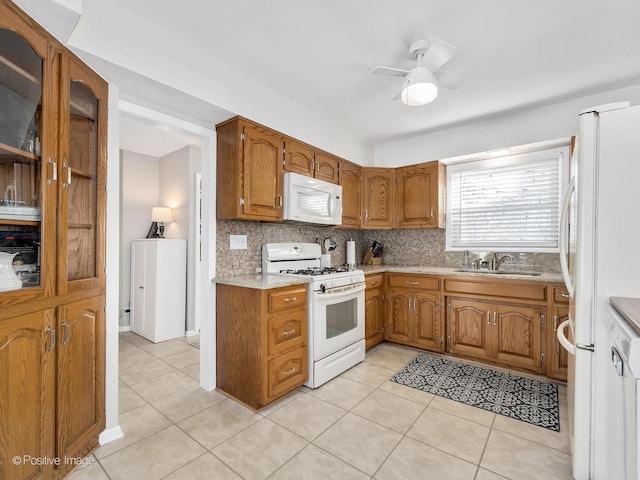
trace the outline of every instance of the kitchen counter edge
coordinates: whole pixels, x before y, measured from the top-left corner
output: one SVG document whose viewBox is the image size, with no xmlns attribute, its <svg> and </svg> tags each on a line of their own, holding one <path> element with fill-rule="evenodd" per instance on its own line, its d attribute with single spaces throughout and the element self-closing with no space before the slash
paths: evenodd
<svg viewBox="0 0 640 480">
<path fill-rule="evenodd" d="M 311 283 L 311 279 L 305 278 L 300 278 L 276 275 L 240 275 L 238 276 L 229 276 L 213 277 L 212 282 L 216 284 L 222 284 L 247 288 L 258 289 L 272 289 L 282 287 L 300 285 L 304 285 Z"/>
<path fill-rule="evenodd" d="M 360 265 L 355 268 L 363 270 L 366 275 L 381 273 L 401 273 L 424 274 L 447 276 L 464 276 L 478 278 L 503 279 L 526 281 L 534 281 L 550 283 L 563 283 L 562 275 L 558 273 L 542 273 L 538 276 L 524 275 L 497 274 L 477 273 L 471 271 L 459 272 L 459 268 L 449 267 L 415 266 L 387 265 Z"/>
</svg>

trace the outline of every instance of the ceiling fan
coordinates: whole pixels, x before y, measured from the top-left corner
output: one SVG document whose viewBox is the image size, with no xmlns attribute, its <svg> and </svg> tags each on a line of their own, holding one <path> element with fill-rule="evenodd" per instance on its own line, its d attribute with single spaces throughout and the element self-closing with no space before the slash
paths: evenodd
<svg viewBox="0 0 640 480">
<path fill-rule="evenodd" d="M 392 100 L 400 99 L 405 105 L 414 106 L 424 105 L 431 102 L 437 97 L 439 84 L 448 89 L 455 89 L 461 82 L 465 72 L 455 71 L 444 71 L 438 70 L 456 55 L 458 50 L 448 43 L 437 39 L 431 40 L 421 39 L 413 42 L 409 45 L 409 59 L 417 61 L 417 66 L 409 70 L 380 66 L 375 67 L 371 73 L 406 77 L 402 88 Z"/>
</svg>

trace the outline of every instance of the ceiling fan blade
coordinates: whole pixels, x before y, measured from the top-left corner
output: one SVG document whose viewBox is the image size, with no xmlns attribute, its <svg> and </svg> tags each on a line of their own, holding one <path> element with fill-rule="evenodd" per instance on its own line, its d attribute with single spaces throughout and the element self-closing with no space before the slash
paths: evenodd
<svg viewBox="0 0 640 480">
<path fill-rule="evenodd" d="M 370 73 L 377 74 L 390 75 L 395 76 L 399 76 L 403 77 L 407 75 L 410 71 L 402 69 L 392 68 L 393 67 L 376 66 Z"/>
<path fill-rule="evenodd" d="M 439 85 L 447 89 L 454 90 L 458 88 L 461 83 L 462 83 L 468 72 L 466 71 L 455 71 L 443 70 L 445 71 L 434 72 L 434 75 L 438 81 Z"/>
<path fill-rule="evenodd" d="M 433 39 L 422 60 L 423 66 L 427 67 L 429 70 L 433 71 L 438 69 L 454 57 L 457 53 L 458 49 L 448 43 L 437 39 Z"/>
<path fill-rule="evenodd" d="M 403 87 L 398 92 L 392 99 L 392 101 L 399 100 L 401 97 L 402 92 L 404 88 L 404 84 Z"/>
</svg>

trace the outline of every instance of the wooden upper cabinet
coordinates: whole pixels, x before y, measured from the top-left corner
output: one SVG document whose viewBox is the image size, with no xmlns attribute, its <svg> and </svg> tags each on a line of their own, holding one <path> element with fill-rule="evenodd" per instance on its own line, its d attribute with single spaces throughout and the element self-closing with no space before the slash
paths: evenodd
<svg viewBox="0 0 640 480">
<path fill-rule="evenodd" d="M 394 184 L 395 170 L 391 168 L 363 168 L 363 209 L 364 213 L 363 217 L 362 226 L 366 228 L 379 229 L 391 229 L 393 224 Z"/>
<path fill-rule="evenodd" d="M 338 171 L 339 161 L 337 157 L 323 152 L 316 152 L 315 157 L 315 178 L 337 184 L 339 179 Z"/>
<path fill-rule="evenodd" d="M 342 221 L 342 226 L 347 227 L 359 228 L 361 226 L 362 210 L 362 178 L 361 173 L 362 169 L 360 166 L 347 162 L 340 162 L 339 177 L 339 183 L 342 187 L 342 206 L 343 210 Z"/>
<path fill-rule="evenodd" d="M 60 69 L 60 119 L 58 169 L 58 203 L 59 207 L 58 222 L 58 293 L 62 294 L 105 285 L 105 234 L 106 228 L 105 209 L 100 206 L 106 205 L 107 107 L 107 83 L 84 64 L 67 54 L 61 54 Z"/>
<path fill-rule="evenodd" d="M 22 287 L 14 280 L 14 289 L 0 292 L 0 306 L 5 306 L 55 296 L 56 182 L 47 182 L 53 170 L 54 161 L 48 162 L 42 159 L 57 157 L 57 142 L 55 114 L 57 95 L 55 84 L 57 72 L 55 49 L 39 26 L 25 16 L 9 1 L 0 5 L 0 197 L 3 201 L 0 207 L 0 251 L 8 254 L 20 251 L 20 255 L 14 259 Z"/>
<path fill-rule="evenodd" d="M 287 139 L 286 144 L 284 160 L 284 170 L 286 171 L 298 173 L 306 176 L 313 177 L 314 175 L 314 155 L 315 151 L 307 145 L 297 141 L 289 139 Z"/>
<path fill-rule="evenodd" d="M 308 145 L 293 139 L 287 138 L 286 143 L 284 162 L 284 170 L 297 173 L 332 183 L 338 183 L 338 168 L 339 162 L 338 158 L 330 154 L 315 149 Z"/>
<path fill-rule="evenodd" d="M 282 220 L 283 184 L 283 154 L 285 143 L 285 137 L 276 132 L 238 117 L 217 125 L 217 218 L 225 219 Z"/>
<path fill-rule="evenodd" d="M 398 168 L 396 172 L 396 207 L 395 228 L 444 228 L 444 166 L 438 162 L 430 162 L 421 164 Z"/>
</svg>

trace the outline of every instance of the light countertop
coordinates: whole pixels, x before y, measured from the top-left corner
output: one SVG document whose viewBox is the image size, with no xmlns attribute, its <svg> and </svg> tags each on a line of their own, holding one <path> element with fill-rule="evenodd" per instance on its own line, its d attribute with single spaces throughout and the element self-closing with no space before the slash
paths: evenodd
<svg viewBox="0 0 640 480">
<path fill-rule="evenodd" d="M 222 284 L 255 289 L 270 289 L 289 286 L 309 284 L 312 280 L 310 278 L 276 275 L 242 275 L 240 276 L 222 276 L 213 278 L 212 281 L 217 284 Z"/>
<path fill-rule="evenodd" d="M 445 267 L 384 265 L 360 265 L 356 268 L 364 271 L 365 275 L 388 272 L 395 273 L 403 273 L 426 274 L 445 276 L 470 276 L 475 278 L 512 279 L 523 281 L 558 282 L 562 282 L 561 274 L 553 273 L 543 273 L 538 276 L 522 275 L 477 273 L 471 270 L 461 273 L 458 268 Z M 239 276 L 221 276 L 211 279 L 215 283 L 257 289 L 268 289 L 296 285 L 301 285 L 311 283 L 312 279 L 308 278 L 274 275 L 243 275 Z"/>
<path fill-rule="evenodd" d="M 563 282 L 561 274 L 557 273 L 543 273 L 537 276 L 528 275 L 506 274 L 496 274 L 478 273 L 471 270 L 461 272 L 459 268 L 447 267 L 419 266 L 411 266 L 389 265 L 381 264 L 383 265 L 361 265 L 355 268 L 363 270 L 365 275 L 388 272 L 395 273 L 405 273 L 426 274 L 446 276 L 471 276 L 475 278 L 508 279 L 516 279 L 522 281 Z"/>
<path fill-rule="evenodd" d="M 613 305 L 616 309 L 629 323 L 632 328 L 640 335 L 640 298 L 611 297 L 610 300 Z"/>
</svg>

